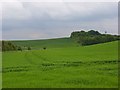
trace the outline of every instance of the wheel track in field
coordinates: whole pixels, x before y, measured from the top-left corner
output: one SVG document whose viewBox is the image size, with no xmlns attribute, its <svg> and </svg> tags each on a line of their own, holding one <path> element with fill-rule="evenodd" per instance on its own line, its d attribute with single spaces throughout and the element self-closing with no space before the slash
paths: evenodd
<svg viewBox="0 0 120 90">
<path fill-rule="evenodd" d="M 39 55 L 38 55 L 33 52 L 26 52 L 24 56 L 27 62 L 28 62 L 33 65 L 39 65 L 43 63 L 38 63 L 34 61 L 36 60 L 34 60 L 31 58 L 29 57 L 34 56 L 39 60 L 41 60 L 45 62 L 48 62 L 48 58 L 47 60 L 46 58 L 41 56 L 39 52 Z M 30 54 L 31 54 L 31 55 L 30 56 Z"/>
<path fill-rule="evenodd" d="M 34 63 L 33 61 L 30 57 L 30 55 L 28 55 L 27 51 L 24 56 L 26 61 L 29 63 L 33 65 L 36 65 L 35 61 Z"/>
<path fill-rule="evenodd" d="M 55 68 L 68 67 L 75 67 L 82 66 L 86 65 L 89 66 L 97 64 L 99 65 L 108 64 L 116 64 L 119 62 L 115 60 L 103 61 L 98 61 L 84 62 L 80 61 L 72 62 L 66 62 L 59 64 L 54 64 L 47 59 L 49 58 L 44 57 L 46 56 L 41 54 L 42 52 L 37 53 L 32 51 L 31 52 L 27 52 L 25 53 L 25 57 L 26 61 L 32 65 L 37 66 L 37 68 L 40 67 L 43 71 L 52 70 Z M 37 60 L 41 60 L 40 61 L 42 62 L 39 62 L 39 64 Z M 34 59 L 34 58 L 30 58 L 33 56 L 36 58 Z M 35 59 L 36 59 L 37 59 L 36 61 Z"/>
<path fill-rule="evenodd" d="M 40 59 L 46 62 L 47 61 L 48 63 L 49 60 L 48 59 L 44 57 L 39 53 L 39 55 L 34 53 L 35 52 L 31 52 L 32 54 L 33 55 L 39 59 Z"/>
<path fill-rule="evenodd" d="M 43 57 L 44 56 L 40 54 L 40 51 L 39 54 L 37 54 L 34 52 L 29 52 L 27 53 L 26 51 L 25 56 L 26 60 L 31 64 L 38 65 L 45 63 L 52 63 L 50 62 L 49 61 L 47 58 Z M 113 63 L 117 63 L 117 61 L 115 60 L 110 60 L 108 61 L 97 61 L 87 62 L 90 64 L 102 64 Z M 39 60 L 42 60 L 44 62 L 40 63 L 36 63 L 35 60 L 34 60 L 31 58 L 29 57 L 34 56 Z M 84 62 L 83 62 L 80 64 L 88 64 Z M 75 62 L 78 63 L 80 62 Z M 29 55 L 30 54 L 32 55 Z M 119 62 L 119 61 L 118 60 L 118 62 Z M 67 63 L 67 62 L 66 61 L 66 63 Z M 70 63 L 70 62 L 69 61 L 69 63 Z M 72 62 L 71 61 L 71 63 L 72 63 Z M 74 62 L 73 61 L 73 63 L 74 63 Z"/>
<path fill-rule="evenodd" d="M 39 67 L 39 70 L 45 71 L 52 70 L 57 67 L 54 66 L 54 64 L 51 64 L 47 58 L 46 59 L 44 55 L 44 58 L 43 55 L 42 57 L 40 53 L 38 54 L 34 52 L 26 52 L 24 58 L 25 56 L 26 61 L 32 65 L 32 67 L 37 68 L 38 69 Z M 35 60 L 29 57 L 33 56 L 37 59 L 35 62 Z M 37 60 L 40 60 L 41 62 L 42 63 L 39 62 L 38 64 Z M 50 66 L 52 65 L 52 67 Z"/>
</svg>

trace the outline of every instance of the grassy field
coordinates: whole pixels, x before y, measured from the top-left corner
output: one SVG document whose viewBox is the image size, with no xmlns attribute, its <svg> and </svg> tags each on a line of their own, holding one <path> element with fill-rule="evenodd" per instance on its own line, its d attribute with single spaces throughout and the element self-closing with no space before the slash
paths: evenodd
<svg viewBox="0 0 120 90">
<path fill-rule="evenodd" d="M 29 46 L 33 49 L 40 49 L 44 47 L 51 48 L 58 48 L 63 47 L 61 48 L 66 47 L 71 47 L 78 46 L 77 42 L 76 44 L 75 41 L 71 40 L 73 39 L 67 38 L 56 38 L 58 39 L 54 38 L 56 39 L 52 39 L 38 40 L 24 40 L 12 41 L 13 43 L 19 46 L 23 46 L 22 47 L 24 46 L 29 47 Z"/>
<path fill-rule="evenodd" d="M 3 88 L 32 88 L 104 88 L 114 88 L 118 87 L 118 42 L 116 41 L 107 43 L 88 46 L 79 46 L 79 47 L 75 44 L 68 40 L 66 40 L 73 44 L 70 44 L 67 48 L 68 42 L 65 43 L 65 45 L 59 47 L 60 44 L 56 42 L 57 43 L 53 43 L 50 41 L 47 47 L 49 46 L 50 47 L 45 50 L 39 50 L 23 51 L 3 52 L 2 56 L 3 58 Z M 48 44 L 42 44 L 42 42 L 46 42 L 44 41 L 40 42 L 32 41 L 30 45 L 35 48 L 42 47 Z M 25 45 L 25 41 L 24 44 L 22 42 L 21 45 Z M 41 44 L 37 44 L 37 43 L 41 43 Z M 19 43 L 20 45 L 20 42 L 16 42 Z M 55 47 L 57 48 L 52 48 Z"/>
</svg>

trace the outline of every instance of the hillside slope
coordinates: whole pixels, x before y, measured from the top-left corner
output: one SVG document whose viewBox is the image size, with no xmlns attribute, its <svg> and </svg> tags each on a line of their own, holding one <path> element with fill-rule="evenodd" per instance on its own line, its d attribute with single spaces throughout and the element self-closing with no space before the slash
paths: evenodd
<svg viewBox="0 0 120 90">
<path fill-rule="evenodd" d="M 63 47 L 73 47 L 78 45 L 76 42 L 69 38 L 55 38 L 57 39 L 53 39 L 39 40 L 26 40 L 12 41 L 13 43 L 19 46 L 25 47 L 23 46 L 29 47 L 29 46 L 33 48 L 31 49 L 39 49 L 44 47 L 51 48 L 56 48 L 60 47 L 58 48 Z"/>
</svg>

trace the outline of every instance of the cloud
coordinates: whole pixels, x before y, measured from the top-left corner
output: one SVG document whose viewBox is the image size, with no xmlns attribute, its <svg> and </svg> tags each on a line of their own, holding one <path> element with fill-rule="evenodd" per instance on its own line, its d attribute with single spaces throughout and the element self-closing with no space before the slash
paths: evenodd
<svg viewBox="0 0 120 90">
<path fill-rule="evenodd" d="M 24 8 L 23 4 L 18 1 L 14 2 L 3 2 L 2 5 L 2 12 L 3 16 L 2 14 L 3 21 L 5 19 L 10 19 L 23 20 L 28 19 L 30 16 L 30 12 L 26 9 Z"/>
<path fill-rule="evenodd" d="M 85 3 L 74 2 L 70 3 L 68 2 L 64 3 L 66 2 L 57 3 L 53 2 L 54 3 L 45 2 L 47 3 L 43 2 L 39 3 L 40 2 L 12 2 L 10 3 L 3 3 L 3 18 L 14 19 L 20 19 L 25 18 L 23 19 L 30 18 L 34 18 L 45 19 L 45 15 L 48 19 L 49 18 L 57 20 L 66 20 L 71 19 L 76 17 L 83 18 L 87 18 L 91 17 L 95 19 L 99 19 L 100 18 L 101 20 L 100 15 L 103 19 L 103 17 L 107 18 L 105 17 L 111 17 L 116 15 L 117 7 L 117 3 L 89 3 L 85 2 Z"/>
<path fill-rule="evenodd" d="M 107 30 L 110 33 L 114 34 L 118 33 L 117 22 L 117 13 L 118 15 L 117 8 L 117 3 L 101 3 L 75 2 L 30 2 L 21 2 L 17 1 L 15 2 L 6 2 L 2 4 L 3 6 L 3 39 L 30 39 L 47 38 L 60 37 L 69 36 L 72 31 L 76 30 L 85 29 L 83 30 L 95 29 L 100 31 L 103 32 Z"/>
</svg>

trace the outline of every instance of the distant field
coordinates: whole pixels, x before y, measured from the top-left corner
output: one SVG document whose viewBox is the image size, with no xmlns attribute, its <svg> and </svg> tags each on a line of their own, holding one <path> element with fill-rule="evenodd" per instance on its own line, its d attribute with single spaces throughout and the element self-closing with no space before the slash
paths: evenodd
<svg viewBox="0 0 120 90">
<path fill-rule="evenodd" d="M 118 41 L 111 42 L 107 43 L 88 46 L 79 46 L 78 48 L 77 44 L 71 42 L 71 40 L 67 39 L 61 39 L 57 42 L 52 43 L 52 40 L 40 41 L 41 42 L 36 41 L 26 42 L 15 42 L 16 44 L 23 45 L 30 45 L 35 48 L 42 47 L 44 46 L 49 47 L 45 50 L 39 50 L 23 51 L 3 52 L 3 88 L 32 88 L 104 88 L 117 88 L 118 86 Z M 58 42 L 62 41 L 60 42 L 65 41 L 64 44 Z M 67 45 L 70 44 L 69 46 Z M 57 48 L 52 48 L 55 47 Z"/>
<path fill-rule="evenodd" d="M 54 38 L 56 39 L 52 39 L 40 40 L 26 40 L 12 41 L 13 43 L 19 46 L 23 46 L 21 47 L 25 46 L 29 47 L 29 46 L 33 49 L 40 49 L 44 47 L 51 48 L 58 48 L 63 47 L 61 48 L 66 47 L 72 47 L 77 46 L 79 45 L 72 40 L 73 39 L 67 38 Z"/>
</svg>

